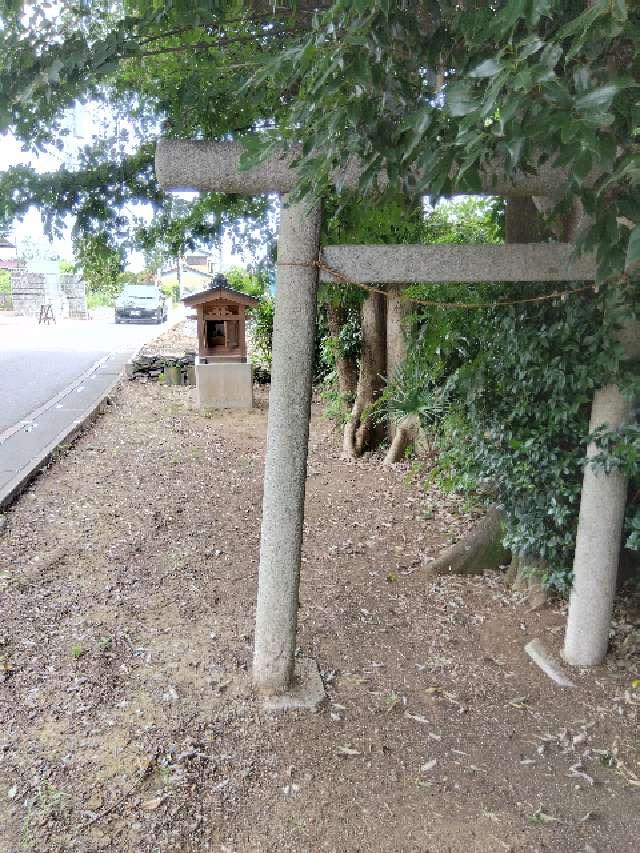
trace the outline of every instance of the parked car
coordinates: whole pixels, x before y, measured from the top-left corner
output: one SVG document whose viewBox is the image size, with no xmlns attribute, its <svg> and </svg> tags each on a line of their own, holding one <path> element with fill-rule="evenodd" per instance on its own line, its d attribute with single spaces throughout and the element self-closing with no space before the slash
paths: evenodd
<svg viewBox="0 0 640 853">
<path fill-rule="evenodd" d="M 125 320 L 151 319 L 157 323 L 161 323 L 167 320 L 168 314 L 168 300 L 158 287 L 153 285 L 135 284 L 126 284 L 122 293 L 115 300 L 115 322 L 119 323 Z"/>
</svg>

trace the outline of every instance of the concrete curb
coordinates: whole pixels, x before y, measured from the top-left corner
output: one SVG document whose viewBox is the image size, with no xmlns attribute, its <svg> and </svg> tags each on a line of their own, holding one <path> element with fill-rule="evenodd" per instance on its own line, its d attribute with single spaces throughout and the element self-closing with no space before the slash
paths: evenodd
<svg viewBox="0 0 640 853">
<path fill-rule="evenodd" d="M 0 491 L 0 511 L 7 510 L 19 495 L 23 493 L 31 481 L 39 475 L 44 467 L 52 460 L 55 452 L 62 444 L 74 441 L 83 431 L 90 424 L 97 418 L 105 401 L 122 379 L 122 373 L 120 371 L 118 376 L 105 388 L 98 399 L 92 401 L 83 414 L 60 432 L 42 451 L 32 458 L 28 464 L 19 471 L 15 477 L 2 487 Z M 101 359 L 98 365 L 104 363 L 105 359 Z"/>
<path fill-rule="evenodd" d="M 28 414 L 28 418 L 24 418 L 0 434 L 0 446 L 10 437 L 21 430 L 28 421 L 33 421 L 69 395 L 74 390 L 82 384 L 108 361 L 111 355 L 107 354 L 99 359 L 54 396 Z"/>
</svg>

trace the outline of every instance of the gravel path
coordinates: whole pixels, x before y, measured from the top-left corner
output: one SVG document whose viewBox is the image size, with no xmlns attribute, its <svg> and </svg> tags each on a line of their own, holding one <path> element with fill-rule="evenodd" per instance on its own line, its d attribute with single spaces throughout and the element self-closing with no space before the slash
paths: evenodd
<svg viewBox="0 0 640 853">
<path fill-rule="evenodd" d="M 317 714 L 266 714 L 252 695 L 249 681 L 259 540 L 267 398 L 258 390 L 259 407 L 247 414 L 193 412 L 191 389 L 127 382 L 106 414 L 30 488 L 4 520 L 0 548 L 0 853 L 230 851 L 635 851 L 640 833 L 638 723 L 637 599 L 621 600 L 608 666 L 575 674 L 576 690 L 560 690 L 529 660 L 522 647 L 535 636 L 558 651 L 566 614 L 562 603 L 531 612 L 496 572 L 484 578 L 427 580 L 424 562 L 474 522 L 457 501 L 417 482 L 407 465 L 385 470 L 371 455 L 351 465 L 341 461 L 337 436 L 315 408 L 312 427 L 299 624 L 300 653 L 319 661 L 329 700 Z"/>
</svg>

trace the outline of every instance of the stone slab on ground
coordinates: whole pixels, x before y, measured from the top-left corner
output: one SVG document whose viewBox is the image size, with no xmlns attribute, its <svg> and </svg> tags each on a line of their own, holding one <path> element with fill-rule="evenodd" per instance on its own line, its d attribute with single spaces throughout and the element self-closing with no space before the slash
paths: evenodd
<svg viewBox="0 0 640 853">
<path fill-rule="evenodd" d="M 563 671 L 560 665 L 547 650 L 540 639 L 537 638 L 525 645 L 525 650 L 528 655 L 540 668 L 543 672 L 557 684 L 562 687 L 575 687 L 575 683 L 568 678 Z"/>
<path fill-rule="evenodd" d="M 290 690 L 286 693 L 275 696 L 265 697 L 263 703 L 266 710 L 277 712 L 308 710 L 316 711 L 326 699 L 326 695 L 323 682 L 316 661 L 309 659 L 302 659 L 296 662 L 294 684 Z"/>
</svg>

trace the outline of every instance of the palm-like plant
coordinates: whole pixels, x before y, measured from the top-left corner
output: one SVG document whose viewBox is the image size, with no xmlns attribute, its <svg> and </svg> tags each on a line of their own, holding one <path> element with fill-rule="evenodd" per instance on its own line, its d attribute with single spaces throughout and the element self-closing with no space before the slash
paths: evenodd
<svg viewBox="0 0 640 853">
<path fill-rule="evenodd" d="M 390 421 L 398 425 L 410 418 L 417 418 L 424 429 L 432 428 L 444 415 L 448 407 L 449 387 L 447 382 L 442 386 L 434 385 L 419 364 L 408 358 L 390 379 L 376 406 L 375 417 L 376 422 Z"/>
</svg>

